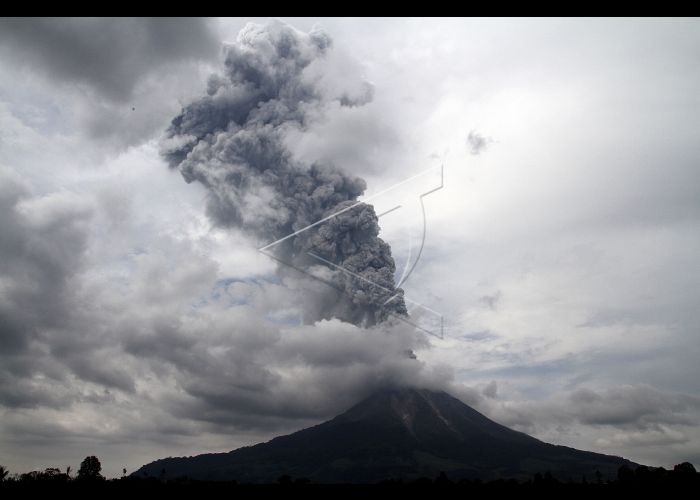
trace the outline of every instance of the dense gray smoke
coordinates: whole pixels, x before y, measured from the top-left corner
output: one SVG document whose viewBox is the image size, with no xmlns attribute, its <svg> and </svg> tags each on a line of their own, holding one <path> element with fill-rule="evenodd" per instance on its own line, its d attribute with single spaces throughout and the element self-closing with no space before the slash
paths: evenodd
<svg viewBox="0 0 700 500">
<path fill-rule="evenodd" d="M 162 143 L 162 154 L 173 168 L 178 168 L 187 182 L 198 181 L 208 189 L 208 213 L 215 224 L 224 227 L 236 227 L 255 237 L 263 244 L 275 241 L 341 211 L 338 215 L 270 248 L 277 259 L 303 272 L 319 276 L 331 286 L 303 318 L 308 322 L 335 317 L 362 326 L 370 326 L 385 320 L 389 315 L 406 316 L 402 290 L 394 287 L 395 266 L 389 245 L 379 238 L 378 218 L 372 206 L 356 201 L 366 187 L 363 179 L 340 171 L 329 164 L 303 164 L 295 159 L 283 141 L 291 130 L 303 131 L 307 125 L 323 116 L 323 108 L 333 102 L 343 106 L 360 106 L 372 99 L 369 85 L 355 96 L 347 92 L 332 94 L 318 70 L 332 45 L 329 36 L 317 29 L 306 34 L 278 21 L 264 26 L 250 24 L 239 34 L 238 43 L 224 47 L 224 73 L 210 77 L 206 96 L 188 105 L 172 122 Z"/>
</svg>

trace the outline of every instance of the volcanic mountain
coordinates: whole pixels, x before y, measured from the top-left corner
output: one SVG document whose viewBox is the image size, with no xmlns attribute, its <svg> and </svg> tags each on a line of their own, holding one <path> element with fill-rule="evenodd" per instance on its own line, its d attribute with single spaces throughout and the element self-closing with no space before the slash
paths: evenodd
<svg viewBox="0 0 700 500">
<path fill-rule="evenodd" d="M 314 482 L 357 483 L 371 483 L 392 478 L 414 479 L 420 477 L 434 477 L 444 471 L 450 479 L 479 478 L 487 480 L 499 478 L 527 478 L 538 472 L 550 471 L 555 477 L 578 481 L 585 475 L 590 478 L 598 471 L 605 477 L 613 477 L 621 465 L 637 465 L 622 458 L 549 444 L 496 423 L 447 393 L 418 389 L 399 389 L 378 392 L 329 421 L 267 442 L 225 453 L 161 459 L 141 467 L 133 476 L 159 476 L 165 471 L 166 477 L 186 476 L 192 479 L 211 480 L 236 480 L 243 483 L 275 482 L 282 475 L 307 478 Z"/>
</svg>

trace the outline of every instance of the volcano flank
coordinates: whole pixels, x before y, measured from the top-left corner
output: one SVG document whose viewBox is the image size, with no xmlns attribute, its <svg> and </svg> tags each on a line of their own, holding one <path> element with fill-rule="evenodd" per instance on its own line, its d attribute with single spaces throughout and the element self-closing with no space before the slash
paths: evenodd
<svg viewBox="0 0 700 500">
<path fill-rule="evenodd" d="M 623 458 L 549 444 L 496 423 L 449 394 L 421 389 L 396 389 L 377 392 L 329 421 L 267 442 L 225 453 L 207 454 L 191 457 L 161 459 L 141 467 L 134 476 L 158 476 L 164 469 L 167 476 L 206 480 L 234 480 L 245 483 L 275 482 L 282 475 L 307 478 L 314 482 L 343 483 L 372 483 L 388 479 L 412 480 L 421 477 L 433 477 L 443 471 L 452 479 L 530 478 L 535 473 L 548 471 L 558 478 L 579 481 L 583 476 L 592 477 L 599 471 L 603 477 L 613 477 L 622 465 L 637 465 Z"/>
</svg>

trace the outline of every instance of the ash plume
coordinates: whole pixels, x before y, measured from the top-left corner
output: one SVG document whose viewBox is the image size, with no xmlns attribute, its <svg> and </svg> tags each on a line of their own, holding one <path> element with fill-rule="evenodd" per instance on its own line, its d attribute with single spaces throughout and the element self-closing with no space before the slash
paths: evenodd
<svg viewBox="0 0 700 500">
<path fill-rule="evenodd" d="M 329 219 L 310 230 L 302 232 L 272 248 L 275 258 L 301 271 L 322 279 L 332 287 L 309 299 L 317 303 L 305 310 L 304 322 L 335 318 L 361 326 L 370 326 L 386 320 L 389 315 L 403 316 L 407 314 L 402 290 L 394 285 L 395 266 L 389 245 L 380 238 L 378 220 L 372 205 L 356 202 L 367 186 L 364 180 L 325 163 L 305 164 L 295 159 L 285 144 L 285 137 L 292 131 L 303 131 L 311 122 L 322 118 L 326 105 L 361 106 L 372 100 L 371 86 L 364 84 L 359 92 L 335 91 L 323 81 L 323 62 L 331 48 L 331 38 L 320 30 L 303 33 L 281 22 L 276 21 L 264 26 L 249 24 L 239 34 L 237 43 L 225 46 L 223 72 L 210 77 L 206 96 L 186 106 L 172 122 L 161 145 L 161 152 L 171 167 L 179 169 L 186 182 L 200 182 L 208 191 L 207 212 L 214 224 L 223 227 L 237 227 L 264 244 L 279 240 L 325 218 Z M 290 269 L 280 266 L 280 273 L 289 278 Z"/>
</svg>

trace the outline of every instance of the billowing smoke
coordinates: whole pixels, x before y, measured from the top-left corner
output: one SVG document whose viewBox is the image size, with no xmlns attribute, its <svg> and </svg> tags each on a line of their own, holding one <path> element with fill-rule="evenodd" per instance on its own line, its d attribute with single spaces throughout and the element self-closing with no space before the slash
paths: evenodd
<svg viewBox="0 0 700 500">
<path fill-rule="evenodd" d="M 224 47 L 224 72 L 210 77 L 206 96 L 188 105 L 172 122 L 162 143 L 162 153 L 172 168 L 178 168 L 187 182 L 197 181 L 208 189 L 208 214 L 218 226 L 240 228 L 263 244 L 274 242 L 327 218 L 324 222 L 270 247 L 275 258 L 292 267 L 280 266 L 280 272 L 287 277 L 294 267 L 296 276 L 311 275 L 332 285 L 312 300 L 316 303 L 305 311 L 305 322 L 335 317 L 364 327 L 383 322 L 389 315 L 406 316 L 403 290 L 395 287 L 395 266 L 389 245 L 379 238 L 378 218 L 372 206 L 356 201 L 366 188 L 364 180 L 324 163 L 305 164 L 295 159 L 284 141 L 289 133 L 303 131 L 311 123 L 322 118 L 325 107 L 332 103 L 343 106 L 362 106 L 372 99 L 371 85 L 363 84 L 359 91 L 335 90 L 323 80 L 323 60 L 331 49 L 331 39 L 319 29 L 306 34 L 280 22 L 273 22 L 265 26 L 250 24 L 241 31 L 236 44 Z"/>
</svg>

